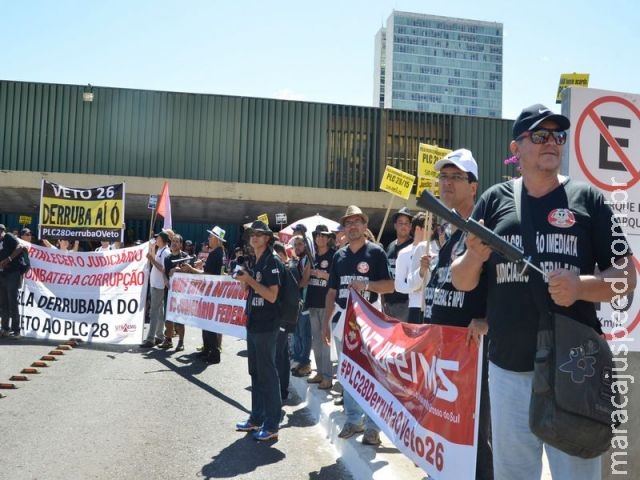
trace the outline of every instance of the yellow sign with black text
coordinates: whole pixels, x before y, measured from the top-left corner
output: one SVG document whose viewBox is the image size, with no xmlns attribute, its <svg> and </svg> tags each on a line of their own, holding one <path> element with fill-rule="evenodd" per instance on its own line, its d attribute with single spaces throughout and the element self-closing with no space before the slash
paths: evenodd
<svg viewBox="0 0 640 480">
<path fill-rule="evenodd" d="M 387 165 L 383 174 L 380 189 L 405 199 L 405 200 L 409 198 L 416 177 L 403 171 Z"/>
<path fill-rule="evenodd" d="M 588 87 L 589 77 L 589 73 L 564 73 L 566 74 L 561 74 L 556 99 L 556 105 L 561 103 L 562 92 L 565 88 L 572 87 Z"/>
<path fill-rule="evenodd" d="M 442 158 L 453 151 L 451 150 L 421 143 L 419 146 L 418 167 L 418 177 L 434 178 L 438 177 L 435 171 L 435 163 Z"/>
<path fill-rule="evenodd" d="M 92 188 L 81 188 L 67 187 L 43 180 L 41 192 L 41 201 L 39 222 L 40 236 L 46 238 L 71 238 L 75 240 L 100 240 L 123 241 L 124 211 L 124 183 Z"/>
</svg>

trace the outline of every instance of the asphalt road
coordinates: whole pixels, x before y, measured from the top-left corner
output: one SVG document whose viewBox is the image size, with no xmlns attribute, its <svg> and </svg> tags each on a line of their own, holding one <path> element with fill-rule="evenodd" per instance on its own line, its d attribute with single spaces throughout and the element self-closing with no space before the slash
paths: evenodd
<svg viewBox="0 0 640 480">
<path fill-rule="evenodd" d="M 37 368 L 39 374 L 26 374 L 29 380 L 21 382 L 9 380 L 60 344 L 25 338 L 18 341 L 0 340 L 0 383 L 14 383 L 18 388 L 0 391 L 4 398 L 0 398 L 0 479 L 14 480 L 133 479 L 217 479 L 222 478 L 338 480 L 351 478 L 326 438 L 300 403 L 283 407 L 284 418 L 278 441 L 261 443 L 234 429 L 235 422 L 248 418 L 250 395 L 244 341 L 225 336 L 221 364 L 208 366 L 195 357 L 195 347 L 200 343 L 200 331 L 188 327 L 185 351 L 140 350 L 136 347 L 80 344 L 54 361 L 47 361 L 48 367 Z"/>
</svg>

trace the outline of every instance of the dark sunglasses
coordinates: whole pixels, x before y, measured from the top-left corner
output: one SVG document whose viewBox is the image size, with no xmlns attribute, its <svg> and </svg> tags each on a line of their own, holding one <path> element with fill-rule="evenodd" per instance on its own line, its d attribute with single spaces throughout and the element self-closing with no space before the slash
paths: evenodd
<svg viewBox="0 0 640 480">
<path fill-rule="evenodd" d="M 541 128 L 534 131 L 527 132 L 519 137 L 518 136 L 518 140 L 528 136 L 533 144 L 546 144 L 548 141 L 550 136 L 553 135 L 554 140 L 557 145 L 565 145 L 567 137 L 567 132 L 564 130 L 552 130 Z"/>
</svg>

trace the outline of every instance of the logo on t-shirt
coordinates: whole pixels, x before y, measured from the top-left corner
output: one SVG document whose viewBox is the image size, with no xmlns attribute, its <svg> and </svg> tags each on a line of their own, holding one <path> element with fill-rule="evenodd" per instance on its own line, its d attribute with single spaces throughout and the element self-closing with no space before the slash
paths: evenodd
<svg viewBox="0 0 640 480">
<path fill-rule="evenodd" d="M 256 280 L 259 284 L 261 281 L 262 277 L 262 273 L 258 271 L 256 274 Z"/>
<path fill-rule="evenodd" d="M 328 260 L 322 260 L 320 263 L 320 268 L 325 269 L 328 267 Z"/>
<path fill-rule="evenodd" d="M 368 272 L 370 267 L 369 267 L 368 263 L 363 261 L 363 262 L 358 263 L 357 267 L 356 268 L 359 273 L 364 274 Z"/>
<path fill-rule="evenodd" d="M 551 211 L 548 216 L 548 222 L 553 226 L 560 228 L 569 228 L 573 226 L 576 222 L 575 217 L 572 211 L 568 209 L 564 208 L 559 208 Z"/>
</svg>

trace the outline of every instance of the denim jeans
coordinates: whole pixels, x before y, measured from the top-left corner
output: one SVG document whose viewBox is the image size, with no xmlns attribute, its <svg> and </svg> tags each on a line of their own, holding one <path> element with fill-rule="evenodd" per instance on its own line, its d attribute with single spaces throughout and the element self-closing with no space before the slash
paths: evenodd
<svg viewBox="0 0 640 480">
<path fill-rule="evenodd" d="M 280 385 L 276 363 L 276 348 L 279 328 L 272 331 L 256 333 L 248 330 L 247 335 L 248 366 L 251 379 L 251 394 L 252 402 L 250 420 L 252 424 L 259 425 L 271 432 L 277 432 L 279 428 L 281 409 Z"/>
<path fill-rule="evenodd" d="M 292 337 L 293 341 L 292 350 L 292 359 L 302 365 L 310 365 L 311 344 L 312 340 L 309 313 L 308 311 L 303 311 L 299 316 L 295 331 Z"/>
<path fill-rule="evenodd" d="M 379 432 L 380 429 L 369 416 L 365 414 L 363 410 L 353 397 L 345 390 L 343 393 L 344 403 L 344 409 L 346 417 L 346 422 L 356 425 L 364 424 L 366 430 L 373 430 Z"/>
<path fill-rule="evenodd" d="M 596 480 L 601 478 L 601 457 L 587 459 L 571 456 L 545 444 L 532 433 L 529 427 L 529 404 L 532 386 L 533 372 L 515 372 L 503 369 L 489 362 L 489 389 L 490 393 L 494 480 L 540 480 L 542 466 L 542 450 L 544 446 L 553 479 L 567 479 Z"/>
</svg>

